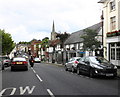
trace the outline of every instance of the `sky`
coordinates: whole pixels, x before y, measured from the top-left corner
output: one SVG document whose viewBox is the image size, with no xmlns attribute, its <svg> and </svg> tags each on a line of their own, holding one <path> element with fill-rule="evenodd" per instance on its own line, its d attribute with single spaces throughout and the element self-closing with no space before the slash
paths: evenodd
<svg viewBox="0 0 120 97">
<path fill-rule="evenodd" d="M 100 4 L 97 2 L 101 0 L 0 0 L 0 29 L 4 29 L 5 31 L 6 32 L 11 34 L 13 40 L 17 43 L 20 41 L 26 41 L 28 42 L 34 39 L 42 40 L 43 38 L 48 37 L 50 38 L 50 34 L 52 30 L 53 20 L 54 20 L 55 27 L 55 31 L 63 33 L 63 32 L 72 33 L 85 28 L 93 25 L 100 22 L 101 21 L 100 18 L 102 11 L 101 12 L 102 9 L 101 4 Z"/>
</svg>

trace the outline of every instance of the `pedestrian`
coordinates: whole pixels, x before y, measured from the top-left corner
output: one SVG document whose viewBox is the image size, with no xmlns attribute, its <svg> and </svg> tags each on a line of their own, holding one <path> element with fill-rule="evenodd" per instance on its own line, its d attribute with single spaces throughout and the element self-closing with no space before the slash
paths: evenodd
<svg viewBox="0 0 120 97">
<path fill-rule="evenodd" d="M 30 57 L 29 62 L 32 68 L 34 65 L 34 59 L 32 55 L 31 58 Z"/>
</svg>

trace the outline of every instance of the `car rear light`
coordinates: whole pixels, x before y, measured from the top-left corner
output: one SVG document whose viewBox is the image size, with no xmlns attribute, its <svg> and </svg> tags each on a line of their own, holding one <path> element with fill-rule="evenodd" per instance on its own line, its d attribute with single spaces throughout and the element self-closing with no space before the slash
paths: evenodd
<svg viewBox="0 0 120 97">
<path fill-rule="evenodd" d="M 23 64 L 28 64 L 28 62 L 24 61 Z"/>
<path fill-rule="evenodd" d="M 12 62 L 11 64 L 16 64 L 16 62 Z"/>
<path fill-rule="evenodd" d="M 75 64 L 78 64 L 78 61 L 75 61 Z"/>
</svg>

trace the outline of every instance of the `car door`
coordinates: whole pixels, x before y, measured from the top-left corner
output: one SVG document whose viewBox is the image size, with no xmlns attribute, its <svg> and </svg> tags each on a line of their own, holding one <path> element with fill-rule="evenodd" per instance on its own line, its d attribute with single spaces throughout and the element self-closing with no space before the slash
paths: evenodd
<svg viewBox="0 0 120 97">
<path fill-rule="evenodd" d="M 84 67 L 84 72 L 89 73 L 90 65 L 90 61 L 89 57 L 86 57 L 84 60 L 84 65 L 83 69 Z"/>
<path fill-rule="evenodd" d="M 72 59 L 69 59 L 67 63 L 66 64 L 66 65 L 68 69 L 71 68 L 72 60 L 74 59 L 70 58 Z"/>
<path fill-rule="evenodd" d="M 81 72 L 84 72 L 84 66 L 85 62 L 84 61 L 85 57 L 84 57 L 80 59 L 78 66 Z"/>
</svg>

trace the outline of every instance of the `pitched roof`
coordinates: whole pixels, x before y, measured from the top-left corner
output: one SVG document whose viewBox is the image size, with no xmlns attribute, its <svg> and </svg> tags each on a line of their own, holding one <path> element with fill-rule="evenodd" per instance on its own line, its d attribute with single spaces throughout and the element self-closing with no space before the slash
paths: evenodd
<svg viewBox="0 0 120 97">
<path fill-rule="evenodd" d="M 79 37 L 85 33 L 84 30 L 85 29 L 81 30 L 80 30 L 72 33 L 69 37 L 65 42 L 64 44 L 72 44 L 82 42 L 83 39 Z M 99 32 L 101 27 L 102 27 L 102 24 L 100 23 L 98 23 L 94 25 L 87 28 L 86 29 L 98 30 L 96 31 Z"/>
<path fill-rule="evenodd" d="M 101 0 L 97 3 L 104 3 L 108 0 Z"/>
<path fill-rule="evenodd" d="M 58 39 L 54 40 L 50 40 L 49 43 L 50 46 L 55 46 L 60 43 L 60 40 Z"/>
</svg>

